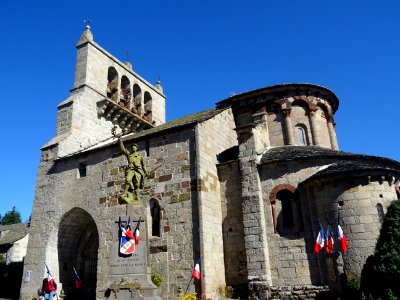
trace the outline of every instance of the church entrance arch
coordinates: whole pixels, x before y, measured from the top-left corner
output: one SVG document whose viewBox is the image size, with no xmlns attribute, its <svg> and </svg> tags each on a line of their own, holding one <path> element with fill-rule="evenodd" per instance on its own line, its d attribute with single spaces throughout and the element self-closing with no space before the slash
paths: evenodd
<svg viewBox="0 0 400 300">
<path fill-rule="evenodd" d="M 60 282 L 68 300 L 75 300 L 79 299 L 92 300 L 96 300 L 97 265 L 99 238 L 97 227 L 93 219 L 88 212 L 80 208 L 74 208 L 65 214 L 60 223 L 58 234 L 58 255 Z M 76 288 L 76 279 L 74 267 L 81 280 L 81 284 L 80 288 Z"/>
</svg>

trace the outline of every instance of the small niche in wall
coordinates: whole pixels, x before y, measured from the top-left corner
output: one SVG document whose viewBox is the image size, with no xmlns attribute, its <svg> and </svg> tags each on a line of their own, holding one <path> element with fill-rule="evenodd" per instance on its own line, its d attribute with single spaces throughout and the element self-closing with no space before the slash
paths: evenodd
<svg viewBox="0 0 400 300">
<path fill-rule="evenodd" d="M 79 178 L 86 177 L 87 173 L 87 163 L 86 161 L 82 161 L 81 163 L 80 161 L 78 168 L 78 172 L 77 177 Z"/>
<path fill-rule="evenodd" d="M 384 218 L 385 214 L 384 212 L 383 205 L 381 203 L 377 203 L 376 206 L 379 219 L 380 223 L 383 223 Z"/>
<path fill-rule="evenodd" d="M 150 212 L 152 224 L 151 229 L 151 235 L 153 236 L 160 237 L 161 235 L 160 229 L 161 213 L 161 209 L 159 204 L 157 200 L 155 199 L 151 199 L 150 202 Z"/>
</svg>

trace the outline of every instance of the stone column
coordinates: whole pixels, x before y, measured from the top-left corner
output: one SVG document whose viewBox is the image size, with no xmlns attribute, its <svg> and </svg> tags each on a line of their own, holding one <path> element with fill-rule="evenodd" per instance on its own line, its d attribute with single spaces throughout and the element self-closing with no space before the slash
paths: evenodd
<svg viewBox="0 0 400 300">
<path fill-rule="evenodd" d="M 338 146 L 336 134 L 335 128 L 335 124 L 333 118 L 333 116 L 329 116 L 327 119 L 328 128 L 330 139 L 332 149 L 338 150 L 339 149 Z"/>
<path fill-rule="evenodd" d="M 320 145 L 320 142 L 318 130 L 316 122 L 316 110 L 311 110 L 310 113 L 310 122 L 311 132 L 313 140 L 313 145 Z"/>
<path fill-rule="evenodd" d="M 275 205 L 276 203 L 274 200 L 272 203 L 271 201 L 272 215 L 273 220 L 274 232 L 275 234 L 278 233 L 277 230 L 277 213 Z"/>
<path fill-rule="evenodd" d="M 262 195 L 261 183 L 257 166 L 257 154 L 255 150 L 255 137 L 250 126 L 245 129 L 238 131 L 239 142 L 240 171 L 242 178 L 242 207 L 245 242 L 250 298 L 255 294 L 262 295 L 263 298 L 259 298 L 253 297 L 255 299 L 268 299 L 268 289 L 271 284 L 271 273 L 269 259 L 269 250 L 266 232 L 266 227 L 264 203 Z"/>
<path fill-rule="evenodd" d="M 291 109 L 282 109 L 282 112 L 285 118 L 286 138 L 287 144 L 289 145 L 293 145 L 296 143 L 294 142 L 293 127 L 291 117 L 290 115 Z"/>
</svg>

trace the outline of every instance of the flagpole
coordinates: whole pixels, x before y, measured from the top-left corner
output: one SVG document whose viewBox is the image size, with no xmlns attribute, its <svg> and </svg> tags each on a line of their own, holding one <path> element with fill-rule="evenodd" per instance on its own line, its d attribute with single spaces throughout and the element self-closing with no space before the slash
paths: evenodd
<svg viewBox="0 0 400 300">
<path fill-rule="evenodd" d="M 201 272 L 200 277 L 200 296 L 201 300 L 203 297 L 203 289 L 204 291 L 203 286 L 203 282 L 202 278 L 203 276 L 203 272 Z"/>
<path fill-rule="evenodd" d="M 187 294 L 188 289 L 193 279 L 193 277 L 191 277 L 191 278 L 188 285 L 187 286 L 186 291 L 185 289 L 185 294 Z"/>
<path fill-rule="evenodd" d="M 47 270 L 47 274 L 51 276 L 53 279 L 54 280 L 53 276 L 52 276 L 48 267 L 46 263 L 45 264 Z M 57 291 L 56 289 L 55 291 L 55 295 L 58 300 L 59 298 Z"/>
</svg>

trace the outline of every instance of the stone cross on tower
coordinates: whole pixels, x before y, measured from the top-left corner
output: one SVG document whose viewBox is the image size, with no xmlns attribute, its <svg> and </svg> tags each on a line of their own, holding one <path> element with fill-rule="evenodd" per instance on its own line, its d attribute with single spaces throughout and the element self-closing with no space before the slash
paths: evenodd
<svg viewBox="0 0 400 300">
<path fill-rule="evenodd" d="M 83 21 L 86 25 L 86 29 L 90 29 L 91 20 L 87 19 L 86 19 Z"/>
</svg>

